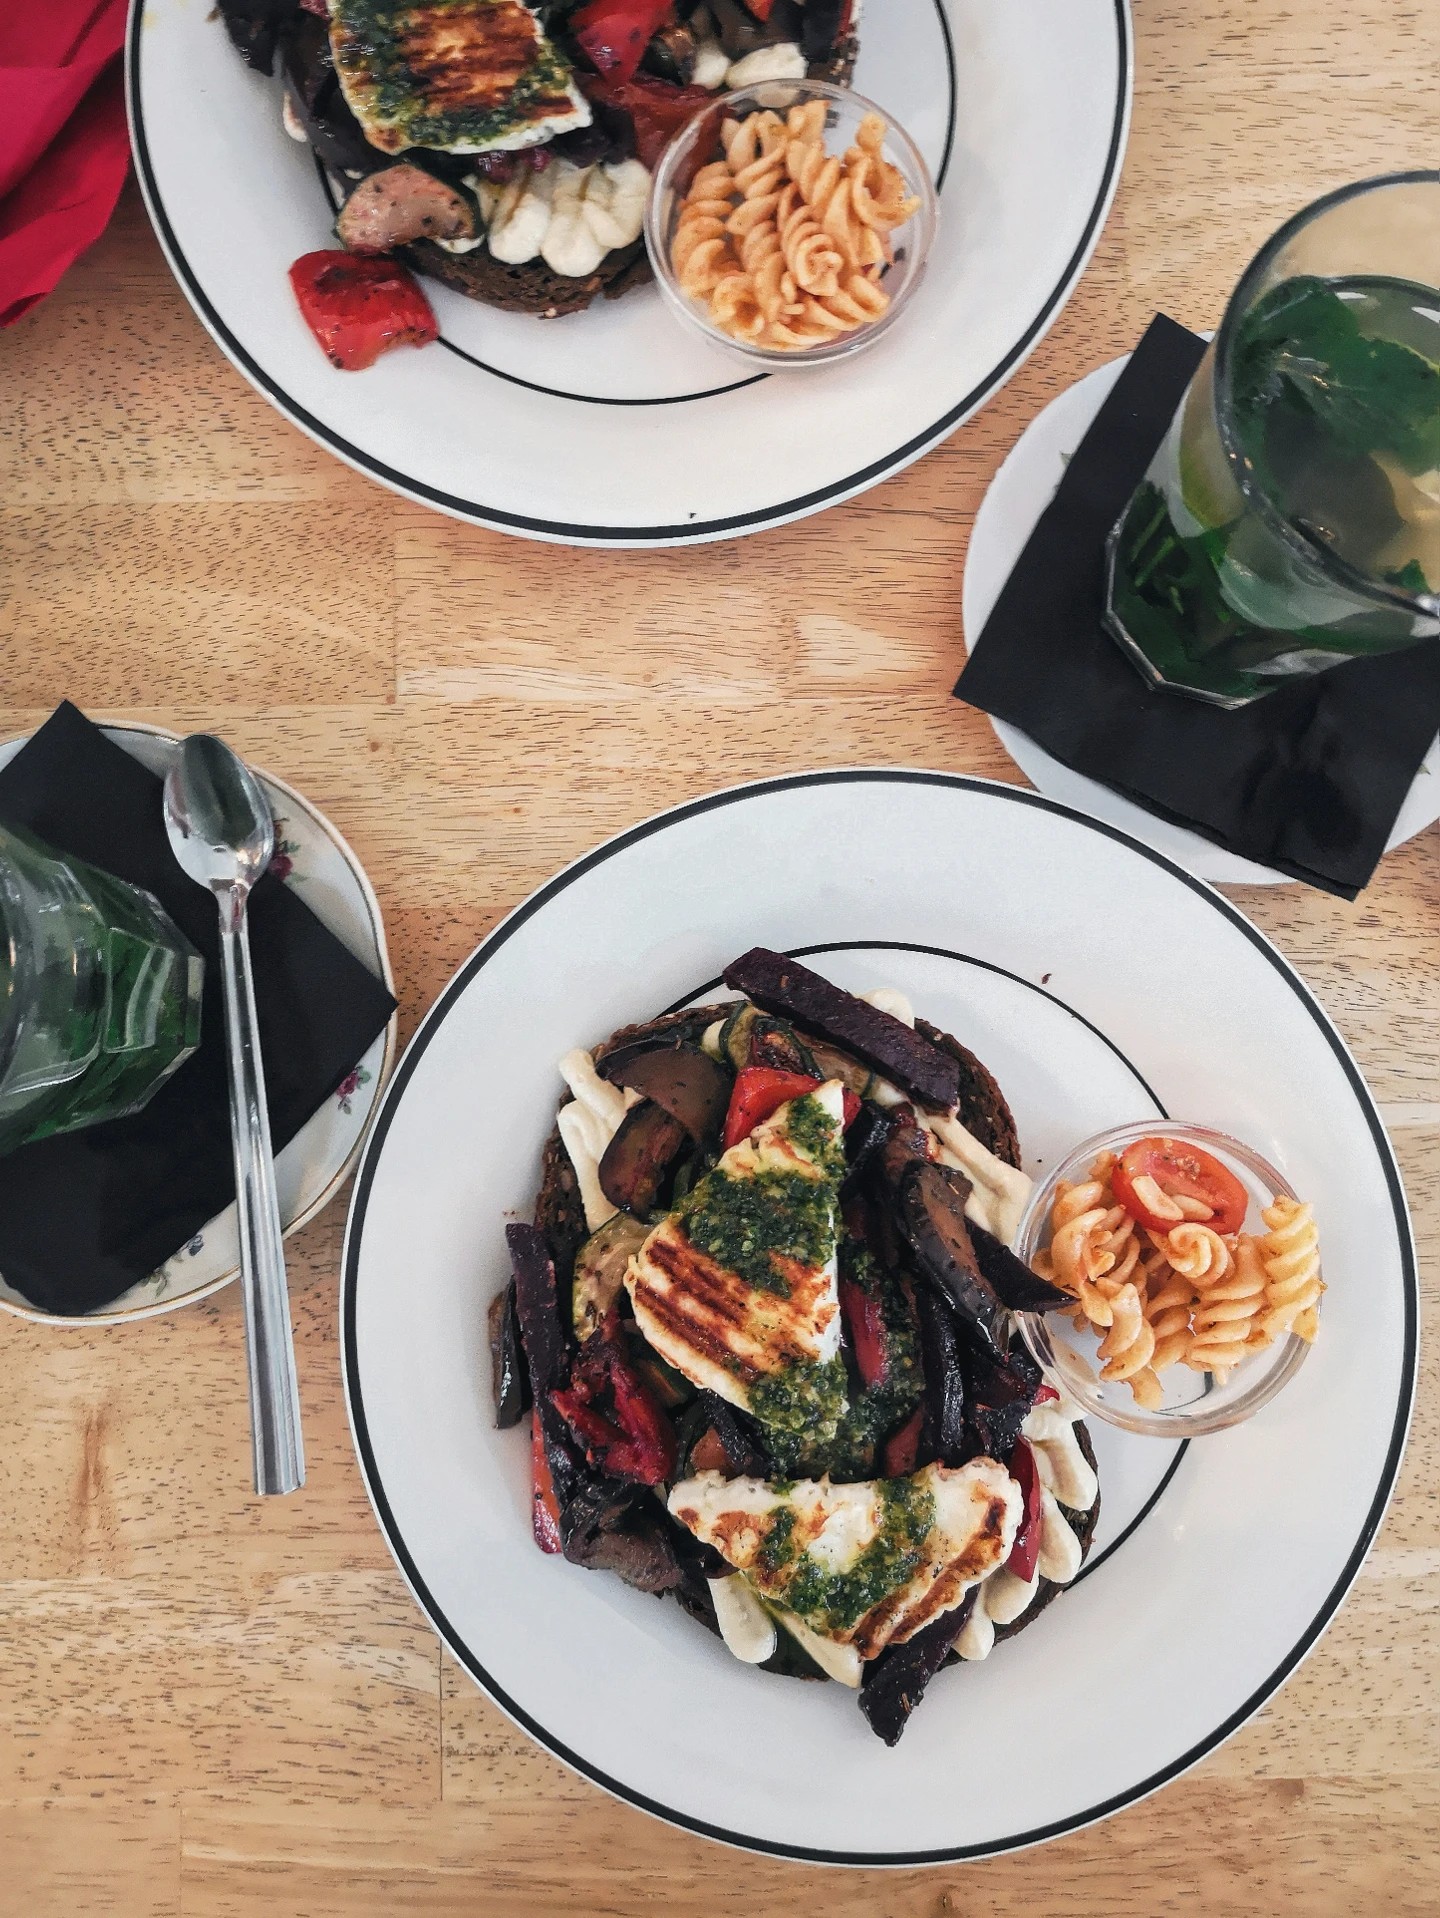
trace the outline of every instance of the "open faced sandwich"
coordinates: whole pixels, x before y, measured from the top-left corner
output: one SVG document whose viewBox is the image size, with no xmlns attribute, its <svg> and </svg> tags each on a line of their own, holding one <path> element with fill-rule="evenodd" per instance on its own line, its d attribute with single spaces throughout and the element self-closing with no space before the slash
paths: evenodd
<svg viewBox="0 0 1440 1918">
<path fill-rule="evenodd" d="M 311 147 L 345 197 L 335 228 L 343 247 L 363 258 L 389 256 L 487 304 L 549 318 L 581 310 L 601 293 L 613 298 L 650 278 L 641 228 L 651 171 L 670 138 L 718 92 L 767 79 L 819 78 L 845 85 L 854 67 L 859 0 L 546 0 L 532 7 L 516 0 L 220 0 L 231 37 L 254 68 L 284 73 L 284 126 Z M 371 307 L 380 295 L 374 269 L 354 275 Z"/>
<path fill-rule="evenodd" d="M 559 1062 L 569 1091 L 545 1150 L 534 1224 L 507 1227 L 513 1277 L 490 1308 L 498 1423 L 514 1427 L 530 1412 L 535 1537 L 539 1547 L 675 1600 L 743 1660 L 772 1672 L 850 1685 L 875 1733 L 893 1745 L 930 1680 L 949 1659 L 983 1659 L 1078 1574 L 1100 1509 L 1094 1454 L 1077 1410 L 1046 1384 L 1014 1332 L 1011 1314 L 1070 1302 L 1008 1250 L 1028 1194 L 1014 1121 L 994 1077 L 961 1043 L 915 1017 L 899 993 L 854 997 L 785 955 L 755 948 L 724 974 L 737 1000 L 659 1016 Z"/>
</svg>

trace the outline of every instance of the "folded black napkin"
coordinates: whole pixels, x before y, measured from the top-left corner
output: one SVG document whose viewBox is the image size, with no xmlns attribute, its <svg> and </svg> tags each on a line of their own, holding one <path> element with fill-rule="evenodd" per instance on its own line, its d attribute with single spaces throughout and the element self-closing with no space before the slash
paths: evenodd
<svg viewBox="0 0 1440 1918">
<path fill-rule="evenodd" d="M 1429 641 L 1405 653 L 1347 663 L 1313 679 L 1294 681 L 1247 707 L 1228 711 L 1147 687 L 1102 625 L 1105 539 L 1159 444 L 1204 349 L 1204 342 L 1162 315 L 1154 320 L 1069 464 L 1004 588 L 955 690 L 956 695 L 1025 731 L 1059 761 L 1236 853 L 1352 900 L 1371 877 L 1415 773 L 1440 727 L 1440 645 Z"/>
<path fill-rule="evenodd" d="M 156 1269 L 234 1199 L 216 905 L 211 895 L 185 876 L 169 849 L 161 807 L 162 782 L 104 735 L 67 701 L 0 772 L 0 819 L 153 893 L 206 960 L 201 1045 L 138 1115 L 28 1145 L 0 1159 L 0 1274 L 43 1310 L 72 1315 L 105 1305 Z M 279 1151 L 329 1097 L 386 1025 L 396 1005 L 385 985 L 324 928 L 299 895 L 272 873 L 258 882 L 249 904 L 254 977 L 273 1144 Z"/>
</svg>

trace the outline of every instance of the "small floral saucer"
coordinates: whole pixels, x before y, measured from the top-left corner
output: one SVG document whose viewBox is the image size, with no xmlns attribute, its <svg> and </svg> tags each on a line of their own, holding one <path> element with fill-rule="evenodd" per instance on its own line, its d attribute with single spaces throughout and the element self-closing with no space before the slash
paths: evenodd
<svg viewBox="0 0 1440 1918">
<path fill-rule="evenodd" d="M 355 853 L 331 823 L 296 790 L 272 775 L 258 772 L 275 816 L 276 848 L 272 866 L 298 892 L 328 929 L 394 990 L 379 904 Z M 286 1236 L 308 1223 L 336 1194 L 355 1163 L 396 1056 L 399 1020 L 393 1016 L 383 1033 L 276 1160 L 279 1203 Z M 48 1324 L 95 1325 L 140 1319 L 208 1296 L 238 1276 L 240 1255 L 234 1204 L 210 1221 L 155 1272 L 106 1307 L 82 1317 L 68 1318 L 41 1312 L 0 1280 L 0 1309 Z M 104 734 L 151 770 L 164 774 L 179 735 L 157 727 L 132 724 L 102 727 Z M 8 762 L 25 742 L 21 737 L 0 744 L 0 766 Z"/>
</svg>

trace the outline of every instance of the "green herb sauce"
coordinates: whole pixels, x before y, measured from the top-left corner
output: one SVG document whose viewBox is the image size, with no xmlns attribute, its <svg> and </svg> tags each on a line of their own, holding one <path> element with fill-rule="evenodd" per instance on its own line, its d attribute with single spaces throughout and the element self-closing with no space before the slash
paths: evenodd
<svg viewBox="0 0 1440 1918">
<path fill-rule="evenodd" d="M 919 1402 L 923 1388 L 917 1329 L 911 1309 L 897 1279 L 883 1270 L 865 1245 L 847 1236 L 839 1244 L 840 1276 L 879 1300 L 890 1364 L 884 1379 L 869 1388 L 850 1389 L 848 1406 L 828 1440 L 808 1431 L 786 1448 L 788 1469 L 811 1479 L 827 1474 L 836 1482 L 855 1482 L 875 1475 L 879 1442 L 907 1419 Z"/>
<path fill-rule="evenodd" d="M 757 1561 L 761 1572 L 774 1581 L 792 1567 L 781 1594 L 782 1601 L 818 1631 L 834 1633 L 848 1630 L 885 1597 L 912 1579 L 924 1560 L 923 1546 L 935 1520 L 935 1498 L 909 1479 L 882 1481 L 877 1489 L 881 1503 L 881 1526 L 850 1568 L 842 1572 L 829 1572 L 801 1549 L 794 1538 L 795 1515 L 788 1507 L 775 1512 Z"/>
<path fill-rule="evenodd" d="M 847 1378 L 842 1358 L 837 1358 L 811 1365 L 796 1365 L 761 1377 L 749 1388 L 750 1408 L 765 1429 L 767 1444 L 781 1469 L 790 1474 L 797 1469 L 805 1439 L 812 1434 L 823 1440 L 834 1435 L 847 1403 Z"/>
<path fill-rule="evenodd" d="M 675 1212 L 692 1244 L 757 1289 L 788 1298 L 791 1289 L 774 1256 L 788 1257 L 809 1268 L 819 1267 L 834 1255 L 839 1184 L 844 1172 L 844 1155 L 833 1120 L 816 1098 L 808 1095 L 791 1102 L 789 1130 L 796 1147 L 814 1161 L 815 1171 L 763 1169 L 748 1177 L 733 1177 L 717 1166 L 680 1200 Z"/>
</svg>

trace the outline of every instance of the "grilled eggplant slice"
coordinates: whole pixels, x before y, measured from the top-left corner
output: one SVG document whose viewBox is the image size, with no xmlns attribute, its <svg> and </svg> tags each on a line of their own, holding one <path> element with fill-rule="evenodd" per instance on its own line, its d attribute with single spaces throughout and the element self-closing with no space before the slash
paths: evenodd
<svg viewBox="0 0 1440 1918">
<path fill-rule="evenodd" d="M 922 1464 L 936 1460 L 947 1466 L 959 1467 L 970 1456 L 965 1425 L 965 1388 L 954 1318 L 950 1305 L 929 1286 L 917 1286 L 915 1303 L 919 1324 L 924 1387 L 921 1404 L 922 1422 L 917 1461 Z"/>
<path fill-rule="evenodd" d="M 488 1313 L 492 1362 L 492 1380 L 498 1429 L 509 1429 L 518 1423 L 533 1402 L 521 1338 L 516 1296 L 516 1285 L 513 1277 L 508 1286 L 492 1300 Z"/>
<path fill-rule="evenodd" d="M 734 1009 L 721 1031 L 719 1042 L 722 1051 L 737 1072 L 750 1067 L 762 1067 L 822 1078 L 813 1053 L 785 1021 L 767 1016 L 754 1006 L 743 1002 Z"/>
<path fill-rule="evenodd" d="M 952 1055 L 899 1020 L 838 987 L 791 958 L 764 948 L 753 948 L 725 970 L 725 984 L 749 997 L 760 1008 L 791 1021 L 802 1030 L 843 1049 L 927 1106 L 947 1110 L 957 1106 L 960 1095 L 960 1064 Z"/>
<path fill-rule="evenodd" d="M 897 1743 L 928 1684 L 944 1664 L 974 1606 L 977 1588 L 971 1588 L 958 1608 L 941 1615 L 907 1641 L 889 1645 L 865 1670 L 858 1699 L 859 1706 L 875 1733 L 891 1748 Z"/>
<path fill-rule="evenodd" d="M 683 1124 L 653 1101 L 644 1100 L 628 1111 L 602 1157 L 597 1171 L 601 1189 L 612 1204 L 635 1215 L 645 1215 L 654 1209 L 667 1174 L 689 1137 Z"/>
<path fill-rule="evenodd" d="M 932 1162 L 917 1161 L 907 1168 L 899 1193 L 897 1218 L 922 1274 L 954 1305 L 966 1330 L 990 1349 L 1002 1350 L 1005 1338 L 1003 1304 L 979 1269 L 964 1209 L 971 1187 L 962 1174 Z"/>
<path fill-rule="evenodd" d="M 967 1219 L 969 1234 L 979 1271 L 1009 1310 L 1042 1313 L 1074 1304 L 1071 1295 L 1038 1276 L 1001 1241 L 984 1228 Z"/>
<path fill-rule="evenodd" d="M 720 1134 L 734 1081 L 731 1072 L 697 1047 L 678 1045 L 607 1056 L 601 1063 L 600 1072 L 609 1080 L 639 1092 L 679 1122 L 698 1145 Z"/>
</svg>

